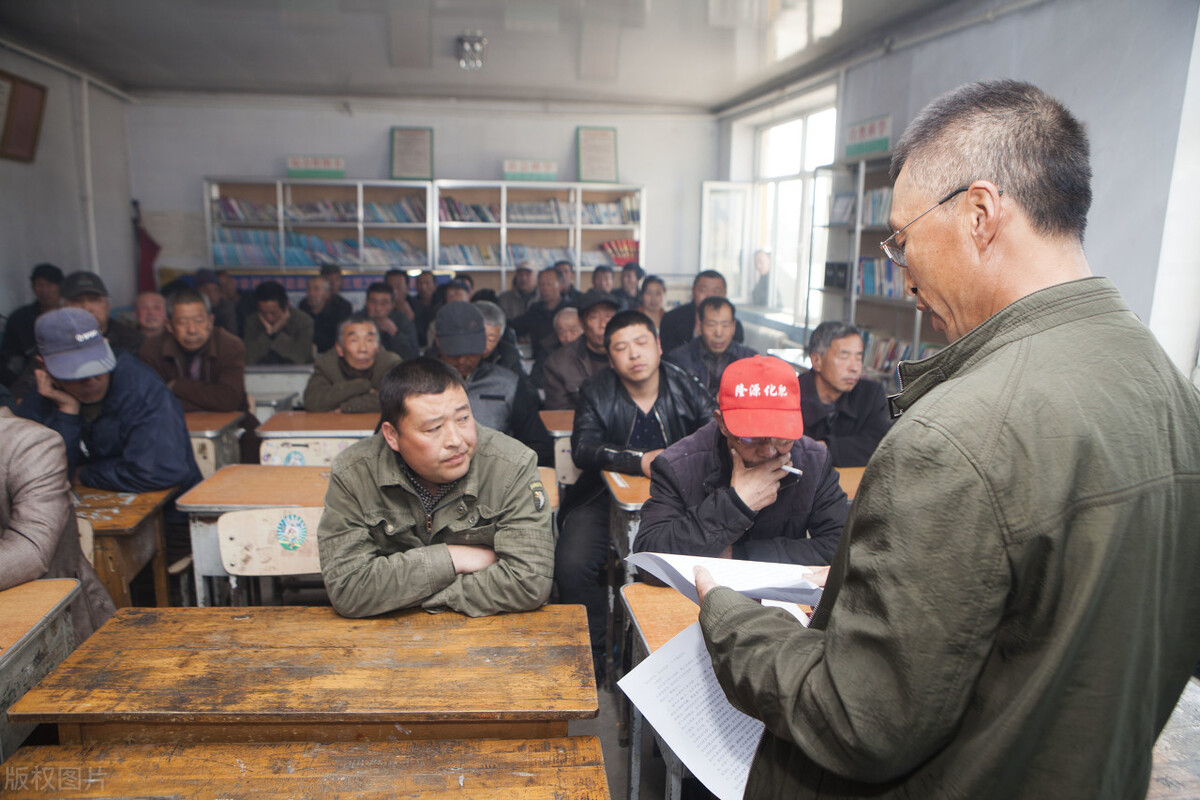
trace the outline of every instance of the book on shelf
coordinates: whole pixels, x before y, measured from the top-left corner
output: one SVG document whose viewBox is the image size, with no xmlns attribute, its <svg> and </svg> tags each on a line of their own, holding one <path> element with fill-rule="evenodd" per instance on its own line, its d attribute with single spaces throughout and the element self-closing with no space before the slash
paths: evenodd
<svg viewBox="0 0 1200 800">
<path fill-rule="evenodd" d="M 507 207 L 507 219 L 508 223 L 531 224 L 573 224 L 575 219 L 575 204 L 552 198 L 545 201 L 535 202 L 509 203 Z"/>
<path fill-rule="evenodd" d="M 212 202 L 214 219 L 219 222 L 233 222 L 275 224 L 277 220 L 277 207 L 272 204 L 258 204 L 245 200 L 222 196 Z"/>
<path fill-rule="evenodd" d="M 364 221 L 370 223 L 424 223 L 426 219 L 425 201 L 422 197 L 414 195 L 403 199 L 395 203 L 379 203 L 372 201 L 365 202 L 363 207 Z"/>
<path fill-rule="evenodd" d="M 832 201 L 829 220 L 830 224 L 849 224 L 853 223 L 856 200 L 855 194 L 839 194 L 834 197 Z"/>
<path fill-rule="evenodd" d="M 583 207 L 583 224 L 598 225 L 625 225 L 634 224 L 640 221 L 640 211 L 637 197 L 632 195 L 623 198 L 618 202 L 585 203 Z"/>
<path fill-rule="evenodd" d="M 825 263 L 824 286 L 827 288 L 839 289 L 844 291 L 849 289 L 849 278 L 850 266 L 849 262 L 833 261 L 828 261 Z"/>
<path fill-rule="evenodd" d="M 439 265 L 497 266 L 501 264 L 500 250 L 498 245 L 441 245 L 439 249 Z"/>
<path fill-rule="evenodd" d="M 911 342 L 895 338 L 888 335 L 873 331 L 864 331 L 864 366 L 873 371 L 890 374 L 894 372 L 899 362 L 913 358 L 913 348 Z"/>
<path fill-rule="evenodd" d="M 623 266 L 632 261 L 637 261 L 639 252 L 638 241 L 631 239 L 617 239 L 602 243 L 600 247 L 610 258 L 614 265 Z"/>
<path fill-rule="evenodd" d="M 453 222 L 499 223 L 501 212 L 498 204 L 471 204 L 459 202 L 452 197 L 444 196 L 439 199 L 439 220 Z"/>
<path fill-rule="evenodd" d="M 857 291 L 860 296 L 870 296 L 897 299 L 908 299 L 903 271 L 889 259 L 864 257 L 859 259 L 859 268 L 857 278 Z"/>
<path fill-rule="evenodd" d="M 868 191 L 864 195 L 861 224 L 865 226 L 888 226 L 892 203 L 892 188 L 885 187 Z"/>
</svg>

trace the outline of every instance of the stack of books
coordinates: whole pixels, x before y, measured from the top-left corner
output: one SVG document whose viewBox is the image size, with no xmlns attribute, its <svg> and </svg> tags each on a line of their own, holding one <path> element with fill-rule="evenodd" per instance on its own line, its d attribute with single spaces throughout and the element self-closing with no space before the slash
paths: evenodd
<svg viewBox="0 0 1200 800">
<path fill-rule="evenodd" d="M 278 235 L 272 230 L 216 228 L 213 246 L 213 256 L 214 266 L 262 265 L 279 263 L 278 242 Z"/>
<path fill-rule="evenodd" d="M 538 266 L 549 266 L 559 261 L 566 261 L 573 262 L 573 252 L 568 248 L 543 248 L 511 243 L 507 248 L 508 264 L 520 264 L 527 263 Z"/>
<path fill-rule="evenodd" d="M 290 222 L 357 222 L 358 208 L 356 201 L 342 201 L 321 200 L 312 202 L 284 205 L 284 218 Z"/>
<path fill-rule="evenodd" d="M 904 299 L 913 299 L 906 294 L 903 270 L 897 267 L 889 258 L 860 258 L 857 280 L 857 290 L 860 295 Z M 827 266 L 827 282 L 828 280 L 828 264 Z"/>
<path fill-rule="evenodd" d="M 552 198 L 543 202 L 509 203 L 507 207 L 507 222 L 512 223 L 535 224 L 572 224 L 575 220 L 575 204 Z"/>
<path fill-rule="evenodd" d="M 440 245 L 439 250 L 439 265 L 499 266 L 501 262 L 499 247 L 490 245 Z"/>
<path fill-rule="evenodd" d="M 369 201 L 364 204 L 364 221 L 378 223 L 423 223 L 426 219 L 426 209 L 423 197 L 414 195 L 406 198 L 396 203 L 386 204 Z"/>
<path fill-rule="evenodd" d="M 245 200 L 227 197 L 221 197 L 213 201 L 213 216 L 217 221 L 274 224 L 277 222 L 277 208 L 272 204 L 265 204 L 261 205 Z"/>
<path fill-rule="evenodd" d="M 498 204 L 472 204 L 462 203 L 451 197 L 443 196 L 439 201 L 439 221 L 489 223 L 500 223 L 500 208 Z"/>
<path fill-rule="evenodd" d="M 864 196 L 863 216 L 861 223 L 865 226 L 888 226 L 892 203 L 892 189 L 887 187 L 868 191 Z"/>
<path fill-rule="evenodd" d="M 585 203 L 583 209 L 583 223 L 594 225 L 627 225 L 634 224 L 640 221 L 640 210 L 637 196 L 628 196 L 622 198 L 619 202 Z"/>
</svg>

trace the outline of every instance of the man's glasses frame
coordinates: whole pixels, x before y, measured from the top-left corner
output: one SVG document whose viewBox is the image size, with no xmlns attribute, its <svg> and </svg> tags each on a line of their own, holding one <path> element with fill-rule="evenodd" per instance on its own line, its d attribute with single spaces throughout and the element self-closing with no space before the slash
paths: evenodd
<svg viewBox="0 0 1200 800">
<path fill-rule="evenodd" d="M 969 189 L 969 185 L 964 185 L 950 192 L 927 210 L 893 233 L 879 245 L 887 257 L 900 267 L 907 268 L 905 253 L 905 246 L 894 241 L 896 237 L 923 217 L 937 208 L 948 202 L 959 194 Z"/>
</svg>

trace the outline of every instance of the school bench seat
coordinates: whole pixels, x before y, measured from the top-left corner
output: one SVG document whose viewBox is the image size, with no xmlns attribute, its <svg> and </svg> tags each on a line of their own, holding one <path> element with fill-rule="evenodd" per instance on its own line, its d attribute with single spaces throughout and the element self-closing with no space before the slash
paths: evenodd
<svg viewBox="0 0 1200 800">
<path fill-rule="evenodd" d="M 440 798 L 472 798 L 610 800 L 599 739 L 591 736 L 544 739 L 502 740 L 247 744 L 46 746 L 21 748 L 4 766 L 6 776 L 0 798 L 200 798 L 243 797 L 300 799 L 420 797 L 424 800 Z"/>
</svg>

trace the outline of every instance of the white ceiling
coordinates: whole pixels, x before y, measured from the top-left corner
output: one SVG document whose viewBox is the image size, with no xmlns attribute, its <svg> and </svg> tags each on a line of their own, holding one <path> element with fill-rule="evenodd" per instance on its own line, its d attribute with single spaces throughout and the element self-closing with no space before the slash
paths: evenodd
<svg viewBox="0 0 1200 800">
<path fill-rule="evenodd" d="M 446 97 L 644 105 L 715 111 L 775 83 L 811 72 L 858 48 L 878 45 L 899 25 L 910 27 L 947 7 L 986 6 L 984 0 L 689 0 L 529 0 L 0 0 L 0 37 L 64 61 L 131 94 L 184 91 L 404 98 Z M 483 69 L 469 72 L 458 67 L 455 37 L 476 30 L 488 40 Z"/>
</svg>

